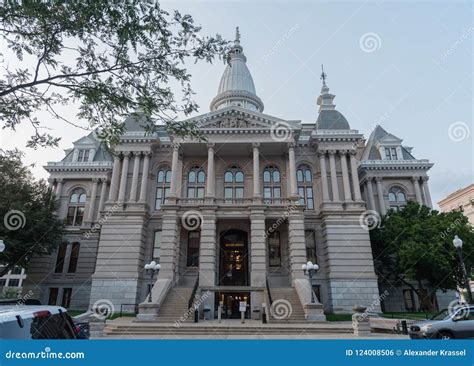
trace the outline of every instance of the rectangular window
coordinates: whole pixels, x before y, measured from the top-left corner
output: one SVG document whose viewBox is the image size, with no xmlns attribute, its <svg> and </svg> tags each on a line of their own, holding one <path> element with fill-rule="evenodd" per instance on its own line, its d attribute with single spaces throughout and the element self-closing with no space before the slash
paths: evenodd
<svg viewBox="0 0 474 366">
<path fill-rule="evenodd" d="M 81 226 L 83 221 L 84 211 L 85 208 L 83 207 L 77 207 L 75 222 L 74 221 L 74 226 Z"/>
<path fill-rule="evenodd" d="M 75 273 L 77 268 L 78 258 L 79 256 L 80 244 L 76 242 L 72 244 L 72 245 L 69 263 L 68 268 L 68 273 Z"/>
<path fill-rule="evenodd" d="M 298 194 L 300 198 L 299 203 L 303 205 L 305 204 L 305 191 L 304 187 L 298 187 Z"/>
<path fill-rule="evenodd" d="M 195 189 L 191 187 L 192 188 L 188 188 L 187 195 L 188 198 L 195 198 Z"/>
<path fill-rule="evenodd" d="M 62 273 L 63 271 L 65 257 L 67 246 L 67 244 L 61 244 L 58 248 L 57 257 L 55 267 L 55 273 Z"/>
<path fill-rule="evenodd" d="M 17 266 L 16 266 L 11 270 L 11 274 L 21 274 L 22 270 L 22 268 Z"/>
<path fill-rule="evenodd" d="M 264 198 L 271 198 L 271 188 L 267 187 L 265 187 L 264 190 Z"/>
<path fill-rule="evenodd" d="M 224 197 L 227 199 L 232 199 L 233 193 L 233 188 L 229 187 L 226 187 L 224 190 Z"/>
<path fill-rule="evenodd" d="M 268 237 L 269 259 L 269 266 L 272 267 L 280 267 L 281 265 L 281 252 L 280 235 L 280 231 L 276 231 L 269 234 Z"/>
<path fill-rule="evenodd" d="M 63 288 L 63 294 L 62 299 L 61 306 L 65 308 L 69 308 L 71 300 L 72 290 L 72 288 Z"/>
<path fill-rule="evenodd" d="M 275 187 L 273 190 L 274 195 L 272 196 L 275 198 L 280 198 L 281 196 L 281 191 L 279 187 Z"/>
<path fill-rule="evenodd" d="M 187 267 L 198 267 L 199 263 L 199 258 L 200 236 L 200 232 L 196 231 L 191 231 L 188 235 L 187 259 Z"/>
<path fill-rule="evenodd" d="M 306 250 L 307 260 L 312 262 L 313 264 L 317 263 L 316 247 L 315 232 L 312 230 L 305 230 L 305 234 Z"/>
<path fill-rule="evenodd" d="M 197 198 L 204 198 L 204 187 L 198 187 L 197 190 Z"/>
<path fill-rule="evenodd" d="M 163 189 L 161 188 L 157 188 L 156 192 L 155 209 L 160 209 L 161 203 L 162 205 L 163 193 Z"/>
<path fill-rule="evenodd" d="M 396 148 L 391 148 L 391 156 L 392 160 L 398 160 L 397 152 Z"/>
<path fill-rule="evenodd" d="M 89 159 L 89 150 L 82 149 L 80 150 L 79 151 L 77 161 L 80 162 L 87 162 Z"/>
<path fill-rule="evenodd" d="M 244 188 L 242 187 L 239 187 L 235 188 L 235 197 L 238 198 L 243 198 L 244 196 Z"/>
<path fill-rule="evenodd" d="M 160 231 L 155 231 L 154 236 L 153 256 L 153 260 L 159 263 L 160 259 L 161 240 L 161 236 L 162 232 Z"/>
<path fill-rule="evenodd" d="M 49 298 L 48 301 L 48 305 L 56 305 L 57 301 L 58 293 L 58 288 L 50 288 Z"/>
<path fill-rule="evenodd" d="M 74 225 L 75 207 L 69 207 L 68 209 L 66 221 L 66 225 L 70 226 Z"/>
<path fill-rule="evenodd" d="M 6 285 L 6 279 L 0 279 L 0 286 L 3 287 Z"/>
<path fill-rule="evenodd" d="M 306 187 L 306 204 L 308 209 L 314 209 L 313 191 L 313 188 L 311 187 Z"/>
<path fill-rule="evenodd" d="M 9 279 L 7 287 L 19 287 L 19 281 L 21 280 L 17 279 Z"/>
<path fill-rule="evenodd" d="M 386 160 L 391 160 L 391 157 L 390 148 L 385 148 L 385 156 Z"/>
</svg>

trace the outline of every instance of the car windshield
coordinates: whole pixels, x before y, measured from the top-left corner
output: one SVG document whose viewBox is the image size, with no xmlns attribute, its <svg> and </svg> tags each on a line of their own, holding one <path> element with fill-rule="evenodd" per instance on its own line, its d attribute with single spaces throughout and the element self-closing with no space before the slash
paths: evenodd
<svg viewBox="0 0 474 366">
<path fill-rule="evenodd" d="M 444 320 L 450 317 L 451 314 L 449 310 L 447 309 L 443 309 L 437 314 L 432 317 L 431 320 Z"/>
</svg>

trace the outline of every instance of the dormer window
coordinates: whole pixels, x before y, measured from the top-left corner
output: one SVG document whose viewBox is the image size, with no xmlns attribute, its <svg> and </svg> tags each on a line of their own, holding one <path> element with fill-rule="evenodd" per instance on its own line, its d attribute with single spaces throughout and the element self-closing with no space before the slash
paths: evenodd
<svg viewBox="0 0 474 366">
<path fill-rule="evenodd" d="M 385 147 L 385 159 L 388 160 L 398 160 L 398 158 L 397 149 L 394 147 Z"/>
<path fill-rule="evenodd" d="M 89 149 L 80 149 L 78 152 L 77 158 L 77 162 L 85 162 L 89 161 L 89 157 L 90 151 Z"/>
</svg>

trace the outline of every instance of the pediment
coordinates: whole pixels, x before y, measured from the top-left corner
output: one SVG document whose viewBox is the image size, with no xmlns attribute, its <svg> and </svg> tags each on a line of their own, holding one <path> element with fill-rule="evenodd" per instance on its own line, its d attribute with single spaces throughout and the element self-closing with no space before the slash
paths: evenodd
<svg viewBox="0 0 474 366">
<path fill-rule="evenodd" d="M 259 130 L 271 130 L 272 126 L 284 124 L 293 130 L 298 130 L 302 127 L 300 121 L 289 121 L 260 113 L 251 111 L 236 107 L 227 108 L 202 115 L 191 119 L 192 121 L 197 122 L 199 128 L 204 130 L 211 129 L 234 130 L 238 129 Z"/>
<path fill-rule="evenodd" d="M 400 144 L 403 140 L 389 133 L 383 137 L 379 140 L 380 143 L 385 144 Z"/>
</svg>

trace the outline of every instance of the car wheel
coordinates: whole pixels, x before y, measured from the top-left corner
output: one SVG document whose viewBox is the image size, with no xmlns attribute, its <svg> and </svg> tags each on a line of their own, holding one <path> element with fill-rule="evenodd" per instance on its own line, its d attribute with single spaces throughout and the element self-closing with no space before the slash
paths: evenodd
<svg viewBox="0 0 474 366">
<path fill-rule="evenodd" d="M 453 339 L 454 337 L 452 333 L 448 331 L 440 331 L 438 334 L 438 339 Z"/>
</svg>

